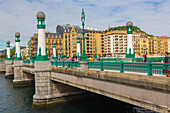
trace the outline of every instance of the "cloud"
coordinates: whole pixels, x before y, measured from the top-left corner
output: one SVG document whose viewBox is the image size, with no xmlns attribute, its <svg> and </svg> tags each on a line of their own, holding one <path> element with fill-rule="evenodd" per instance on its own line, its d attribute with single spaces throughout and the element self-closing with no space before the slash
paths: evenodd
<svg viewBox="0 0 170 113">
<path fill-rule="evenodd" d="M 170 6 L 169 8 L 170 0 L 0 0 L 0 16 L 1 14 L 0 23 L 0 40 L 4 41 L 9 40 L 14 44 L 14 36 L 15 32 L 21 32 L 21 44 L 26 44 L 32 34 L 37 33 L 36 23 L 37 25 L 36 14 L 39 11 L 43 11 L 46 15 L 46 21 L 45 19 L 46 27 L 46 31 L 55 32 L 57 24 L 58 25 L 64 24 L 79 25 L 80 27 L 81 23 L 80 17 L 81 15 L 81 9 L 84 8 L 85 10 L 86 18 L 85 27 L 89 26 L 94 28 L 96 27 L 100 30 L 107 29 L 109 23 L 112 26 L 117 26 L 126 25 L 126 21 L 130 20 L 133 21 L 134 25 L 139 26 L 143 30 L 151 34 L 158 35 L 165 35 L 170 36 L 170 31 L 169 33 L 170 27 Z"/>
</svg>

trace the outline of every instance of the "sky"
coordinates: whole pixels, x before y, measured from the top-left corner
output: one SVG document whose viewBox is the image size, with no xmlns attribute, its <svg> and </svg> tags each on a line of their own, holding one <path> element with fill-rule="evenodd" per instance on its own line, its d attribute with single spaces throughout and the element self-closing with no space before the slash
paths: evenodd
<svg viewBox="0 0 170 113">
<path fill-rule="evenodd" d="M 37 21 L 36 16 L 37 12 L 42 11 L 46 14 L 45 25 L 46 23 L 46 31 L 54 33 L 56 32 L 56 25 L 68 24 L 81 26 L 81 14 L 82 8 L 84 8 L 86 17 L 85 24 L 85 28 L 90 27 L 95 28 L 95 27 L 99 30 L 103 30 L 107 29 L 109 24 L 113 27 L 126 25 L 126 21 L 132 21 L 134 25 L 140 27 L 144 31 L 151 34 L 158 36 L 170 36 L 170 0 L 0 0 L 0 49 L 5 48 L 5 41 L 10 40 L 13 47 L 14 45 L 14 36 L 15 32 L 20 32 L 21 36 L 21 45 L 26 45 L 30 37 L 35 33 L 37 33 Z"/>
</svg>

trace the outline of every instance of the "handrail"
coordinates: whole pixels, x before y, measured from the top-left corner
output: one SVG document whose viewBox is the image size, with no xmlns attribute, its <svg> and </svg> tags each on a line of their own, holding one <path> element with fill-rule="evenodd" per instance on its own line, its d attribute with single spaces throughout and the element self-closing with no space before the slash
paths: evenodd
<svg viewBox="0 0 170 113">
<path fill-rule="evenodd" d="M 152 76 L 154 74 L 169 74 L 170 67 L 170 63 L 155 63 L 150 61 L 148 62 L 122 62 L 124 61 L 116 62 L 103 62 L 103 60 L 99 61 L 101 62 L 97 61 L 93 62 L 89 61 L 87 62 L 88 64 L 88 69 L 99 69 L 100 71 L 109 70 L 113 70 L 120 71 L 120 73 L 124 73 L 125 71 L 130 72 L 143 73 L 147 73 L 148 76 Z M 74 68 L 75 67 L 80 67 L 80 65 L 79 61 L 51 61 L 52 66 L 54 66 L 58 67 L 58 66 Z"/>
</svg>

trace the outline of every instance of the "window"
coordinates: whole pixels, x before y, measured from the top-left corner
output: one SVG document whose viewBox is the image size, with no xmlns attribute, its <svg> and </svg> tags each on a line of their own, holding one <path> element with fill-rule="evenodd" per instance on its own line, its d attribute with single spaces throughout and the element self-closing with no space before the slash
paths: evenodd
<svg viewBox="0 0 170 113">
<path fill-rule="evenodd" d="M 72 45 L 76 45 L 76 43 L 74 42 L 72 42 Z"/>
<path fill-rule="evenodd" d="M 73 34 L 72 33 L 72 37 L 75 37 L 77 35 Z"/>
<path fill-rule="evenodd" d="M 76 49 L 77 47 L 76 46 L 72 46 L 72 49 Z"/>
<path fill-rule="evenodd" d="M 76 38 L 72 38 L 72 41 L 76 41 Z"/>
<path fill-rule="evenodd" d="M 48 37 L 48 34 L 46 32 L 46 37 Z"/>
</svg>

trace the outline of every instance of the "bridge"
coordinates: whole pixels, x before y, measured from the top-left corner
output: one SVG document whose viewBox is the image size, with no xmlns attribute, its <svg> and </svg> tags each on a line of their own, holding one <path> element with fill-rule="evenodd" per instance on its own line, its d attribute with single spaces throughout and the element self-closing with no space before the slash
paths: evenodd
<svg viewBox="0 0 170 113">
<path fill-rule="evenodd" d="M 75 61 L 37 61 L 33 62 L 27 61 L 14 61 L 14 62 L 6 60 L 0 62 L 0 67 L 6 67 L 0 71 L 5 71 L 6 78 L 13 76 L 13 85 L 16 87 L 22 87 L 29 86 L 35 83 L 35 94 L 33 97 L 33 105 L 38 106 L 47 106 L 50 104 L 58 103 L 69 100 L 73 95 L 75 96 L 78 94 L 84 93 L 85 90 L 91 92 L 115 99 L 131 104 L 152 110 L 163 113 L 167 113 L 170 112 L 170 79 L 163 75 L 163 70 L 168 70 L 169 67 L 165 65 L 170 65 L 170 64 L 147 62 L 149 63 L 127 62 L 115 62 L 105 61 L 95 62 L 79 61 L 73 62 Z"/>
</svg>

